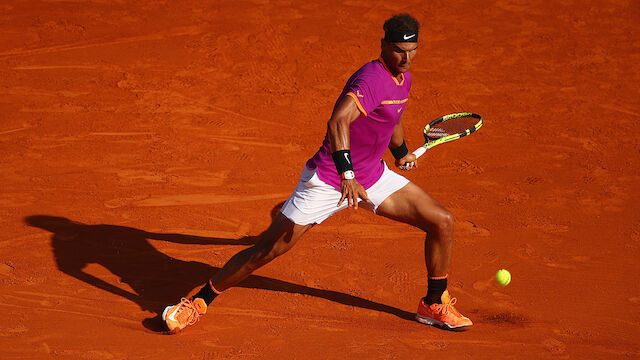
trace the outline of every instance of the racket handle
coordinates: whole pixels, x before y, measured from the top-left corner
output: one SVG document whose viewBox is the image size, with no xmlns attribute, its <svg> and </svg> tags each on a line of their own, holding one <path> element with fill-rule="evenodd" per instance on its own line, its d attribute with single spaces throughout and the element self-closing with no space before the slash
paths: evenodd
<svg viewBox="0 0 640 360">
<path fill-rule="evenodd" d="M 426 151 L 427 150 L 426 147 L 422 146 L 411 153 L 417 157 L 415 158 L 418 158 L 423 155 Z"/>
</svg>

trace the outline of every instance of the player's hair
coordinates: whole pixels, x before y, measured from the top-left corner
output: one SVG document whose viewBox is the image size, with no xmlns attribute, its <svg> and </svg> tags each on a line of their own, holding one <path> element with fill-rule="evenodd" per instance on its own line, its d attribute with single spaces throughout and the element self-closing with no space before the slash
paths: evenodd
<svg viewBox="0 0 640 360">
<path fill-rule="evenodd" d="M 417 33 L 419 29 L 420 25 L 418 21 L 409 14 L 397 14 L 386 20 L 383 26 L 384 33 L 392 32 Z"/>
</svg>

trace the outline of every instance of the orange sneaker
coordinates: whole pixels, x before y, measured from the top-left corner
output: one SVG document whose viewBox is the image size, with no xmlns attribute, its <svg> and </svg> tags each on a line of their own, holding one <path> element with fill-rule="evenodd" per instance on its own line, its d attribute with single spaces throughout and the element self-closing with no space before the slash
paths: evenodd
<svg viewBox="0 0 640 360">
<path fill-rule="evenodd" d="M 473 324 L 470 319 L 460 314 L 453 306 L 457 300 L 456 298 L 451 299 L 447 290 L 445 290 L 441 297 L 442 304 L 435 303 L 430 305 L 426 305 L 423 300 L 421 300 L 415 317 L 417 321 L 426 324 L 443 328 L 442 329 L 459 331 L 469 329 Z"/>
<path fill-rule="evenodd" d="M 162 318 L 171 334 L 175 333 L 185 328 L 186 326 L 195 324 L 199 319 L 200 316 L 205 314 L 207 309 L 206 303 L 203 299 L 199 298 L 194 299 L 182 298 L 180 303 L 175 305 L 166 307 L 162 314 Z"/>
</svg>

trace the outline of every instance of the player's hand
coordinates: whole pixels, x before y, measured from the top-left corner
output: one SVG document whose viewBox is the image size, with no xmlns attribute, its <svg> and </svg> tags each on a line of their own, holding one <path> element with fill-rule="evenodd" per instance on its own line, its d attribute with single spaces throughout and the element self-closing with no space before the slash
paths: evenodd
<svg viewBox="0 0 640 360">
<path fill-rule="evenodd" d="M 409 153 L 401 159 L 397 159 L 395 162 L 396 167 L 397 167 L 402 170 L 410 170 L 415 167 L 416 169 L 418 166 L 417 162 L 417 158 L 413 153 Z"/>
<path fill-rule="evenodd" d="M 354 179 L 349 180 L 343 179 L 341 182 L 341 189 L 342 195 L 338 204 L 338 208 L 342 204 L 345 198 L 348 202 L 349 207 L 358 208 L 358 197 L 365 201 L 369 200 L 368 196 L 363 186 Z"/>
</svg>

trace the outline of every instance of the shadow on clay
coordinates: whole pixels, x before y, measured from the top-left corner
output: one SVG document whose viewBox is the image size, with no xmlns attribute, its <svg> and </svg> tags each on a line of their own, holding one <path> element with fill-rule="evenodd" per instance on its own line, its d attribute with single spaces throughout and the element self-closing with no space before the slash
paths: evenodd
<svg viewBox="0 0 640 360">
<path fill-rule="evenodd" d="M 160 315 L 166 305 L 175 303 L 182 297 L 206 282 L 220 268 L 196 261 L 184 261 L 169 256 L 157 250 L 147 239 L 159 240 L 182 244 L 207 245 L 254 245 L 261 236 L 249 236 L 236 239 L 218 238 L 166 233 L 153 233 L 134 228 L 109 224 L 89 225 L 73 221 L 67 218 L 45 215 L 32 215 L 24 219 L 26 224 L 52 232 L 51 243 L 58 268 L 64 273 L 103 290 L 119 295 L 139 305 L 142 310 L 154 312 L 158 316 L 142 321 L 145 327 L 153 331 L 161 332 L 165 330 Z M 407 320 L 413 320 L 414 314 L 386 305 L 336 291 L 319 289 L 267 277 L 252 275 L 237 286 L 241 287 L 302 294 L 322 298 L 342 304 L 388 313 Z M 88 273 L 82 270 L 90 264 L 99 264 L 120 278 L 119 282 L 127 284 L 133 292 L 124 289 Z M 274 207 L 271 213 L 274 218 L 283 203 Z"/>
</svg>

